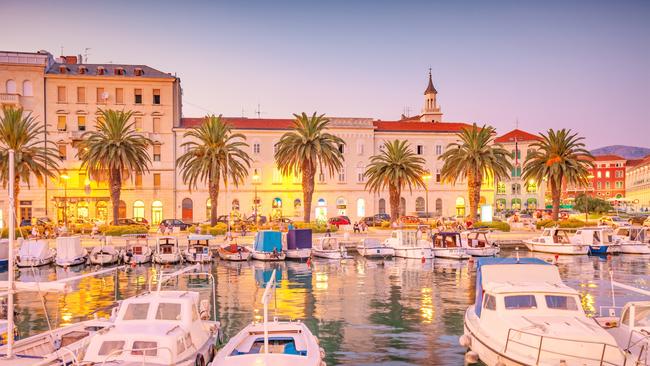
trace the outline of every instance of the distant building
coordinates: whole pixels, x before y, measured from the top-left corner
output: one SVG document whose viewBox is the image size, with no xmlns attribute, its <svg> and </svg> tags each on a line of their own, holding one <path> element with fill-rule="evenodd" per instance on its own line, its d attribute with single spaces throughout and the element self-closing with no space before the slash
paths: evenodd
<svg viewBox="0 0 650 366">
<path fill-rule="evenodd" d="M 593 161 L 594 167 L 590 170 L 589 185 L 587 186 L 566 185 L 563 194 L 563 198 L 568 200 L 573 199 L 578 195 L 586 193 L 592 196 L 606 200 L 613 198 L 620 198 L 625 197 L 626 192 L 625 183 L 625 175 L 626 159 L 616 155 L 597 155 Z"/>
<path fill-rule="evenodd" d="M 650 211 L 650 155 L 645 157 L 645 158 L 627 161 L 625 182 L 626 186 L 626 199 L 629 201 L 626 203 L 638 211 L 641 210 L 645 212 Z"/>
</svg>

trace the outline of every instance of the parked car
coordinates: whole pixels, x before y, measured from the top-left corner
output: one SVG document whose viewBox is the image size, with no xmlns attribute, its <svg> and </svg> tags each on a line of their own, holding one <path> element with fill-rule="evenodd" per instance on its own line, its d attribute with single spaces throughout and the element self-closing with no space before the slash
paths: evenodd
<svg viewBox="0 0 650 366">
<path fill-rule="evenodd" d="M 254 215 L 250 215 L 245 221 L 250 224 L 256 224 L 254 223 L 265 224 L 267 221 L 267 217 L 263 215 L 259 215 L 256 220 L 256 216 L 253 214 Z"/>
<path fill-rule="evenodd" d="M 643 226 L 650 226 L 650 216 L 643 222 Z"/>
<path fill-rule="evenodd" d="M 36 219 L 36 224 L 39 225 L 43 226 L 52 225 L 53 223 L 53 221 L 48 217 L 40 217 Z"/>
<path fill-rule="evenodd" d="M 375 216 L 367 216 L 369 217 L 364 217 L 361 221 L 365 223 L 368 226 L 381 226 L 383 222 L 389 222 L 386 220 L 380 219 Z"/>
<path fill-rule="evenodd" d="M 639 214 L 637 215 L 631 216 L 628 220 L 628 222 L 632 225 L 643 225 L 644 223 L 650 216 L 646 215 Z"/>
<path fill-rule="evenodd" d="M 20 222 L 20 227 L 22 227 L 31 226 L 32 224 L 31 219 L 22 219 Z"/>
<path fill-rule="evenodd" d="M 376 214 L 373 216 L 375 220 L 378 220 L 379 222 L 384 221 L 390 222 L 391 218 L 391 217 L 389 214 L 385 213 L 378 213 L 380 214 Z"/>
<path fill-rule="evenodd" d="M 605 225 L 609 226 L 613 228 L 617 228 L 623 226 L 630 226 L 630 223 L 626 220 L 625 219 L 618 216 L 603 216 L 598 220 L 598 224 L 601 225 Z"/>
<path fill-rule="evenodd" d="M 137 225 L 144 226 L 144 225 L 139 223 L 132 219 L 126 218 L 120 218 L 122 219 L 118 219 L 116 224 L 112 221 L 111 220 L 110 225 L 115 225 L 121 226 L 126 225 Z"/>
<path fill-rule="evenodd" d="M 419 218 L 414 216 L 406 215 L 407 216 L 402 216 L 399 218 L 399 222 L 405 224 L 421 224 L 421 220 Z"/>
<path fill-rule="evenodd" d="M 276 218 L 271 221 L 273 222 L 280 223 L 289 224 L 293 222 L 293 220 L 287 217 L 279 217 L 281 218 Z"/>
<path fill-rule="evenodd" d="M 330 225 L 334 225 L 338 227 L 341 225 L 349 225 L 351 224 L 351 220 L 346 216 L 341 215 L 333 217 L 332 217 L 327 220 Z"/>
<path fill-rule="evenodd" d="M 159 226 L 161 227 L 165 226 L 167 227 L 171 226 L 173 228 L 177 228 L 177 227 L 182 231 L 186 230 L 189 228 L 190 224 L 184 222 L 178 219 L 165 219 L 161 221 Z"/>
<path fill-rule="evenodd" d="M 133 218 L 134 221 L 139 224 L 144 225 L 148 230 L 150 227 L 149 222 L 145 218 L 139 217 L 135 217 L 137 218 Z"/>
<path fill-rule="evenodd" d="M 237 224 L 241 220 L 239 216 L 231 215 L 233 216 L 225 215 L 221 215 L 217 217 L 217 222 L 220 223 L 228 224 L 231 219 L 233 223 Z M 210 224 L 210 219 L 208 219 L 207 221 L 206 219 L 206 223 Z"/>
</svg>

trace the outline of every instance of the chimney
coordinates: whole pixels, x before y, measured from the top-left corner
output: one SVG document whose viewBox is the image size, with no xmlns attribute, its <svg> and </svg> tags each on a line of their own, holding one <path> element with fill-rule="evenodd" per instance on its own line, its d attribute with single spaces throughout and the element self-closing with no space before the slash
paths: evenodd
<svg viewBox="0 0 650 366">
<path fill-rule="evenodd" d="M 64 63 L 69 64 L 77 64 L 77 56 L 61 56 L 62 59 Z"/>
</svg>

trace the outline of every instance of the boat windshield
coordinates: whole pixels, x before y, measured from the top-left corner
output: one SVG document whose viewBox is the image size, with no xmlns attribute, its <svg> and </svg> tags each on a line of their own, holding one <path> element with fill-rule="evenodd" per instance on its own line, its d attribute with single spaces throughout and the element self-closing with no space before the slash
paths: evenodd
<svg viewBox="0 0 650 366">
<path fill-rule="evenodd" d="M 509 310 L 532 309 L 536 309 L 537 307 L 536 301 L 534 295 L 514 295 L 510 296 L 505 296 L 504 298 L 505 308 Z"/>
<path fill-rule="evenodd" d="M 131 355 L 157 356 L 157 342 L 147 341 L 134 341 L 132 350 Z"/>
<path fill-rule="evenodd" d="M 98 354 L 100 356 L 106 356 L 111 354 L 114 355 L 118 355 L 122 353 L 123 352 L 115 352 L 118 350 L 122 350 L 124 346 L 125 342 L 123 341 L 104 341 L 100 347 Z"/>
<path fill-rule="evenodd" d="M 181 304 L 175 303 L 159 303 L 156 314 L 156 320 L 181 320 Z"/>
<path fill-rule="evenodd" d="M 576 303 L 575 298 L 569 296 L 555 295 L 545 295 L 545 300 L 547 308 L 551 309 L 566 310 L 578 310 L 578 307 Z"/>
<path fill-rule="evenodd" d="M 650 306 L 644 306 L 636 305 L 635 308 L 635 326 L 646 327 L 650 326 Z"/>
<path fill-rule="evenodd" d="M 146 320 L 147 316 L 149 305 L 148 303 L 131 303 L 130 305 L 129 303 L 125 312 L 122 320 Z"/>
</svg>

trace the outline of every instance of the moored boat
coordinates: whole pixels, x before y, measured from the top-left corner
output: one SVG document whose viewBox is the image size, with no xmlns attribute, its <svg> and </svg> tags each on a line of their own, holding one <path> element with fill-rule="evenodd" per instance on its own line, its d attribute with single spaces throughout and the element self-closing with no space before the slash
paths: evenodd
<svg viewBox="0 0 650 366">
<path fill-rule="evenodd" d="M 219 257 L 223 260 L 230 261 L 246 261 L 250 259 L 252 255 L 251 250 L 245 246 L 234 243 L 224 245 L 217 248 L 217 253 Z"/>
<path fill-rule="evenodd" d="M 650 254 L 650 230 L 648 227 L 640 226 L 628 226 L 626 227 L 620 227 L 615 230 L 614 235 L 614 239 L 617 243 L 619 247 L 619 252 L 623 254 Z"/>
<path fill-rule="evenodd" d="M 418 239 L 418 235 L 416 230 L 393 230 L 390 237 L 384 240 L 384 245 L 393 248 L 395 253 L 395 257 L 418 259 L 430 259 L 434 258 L 433 250 L 430 242 L 426 240 Z"/>
<path fill-rule="evenodd" d="M 471 257 L 466 253 L 465 249 L 461 247 L 461 238 L 459 232 L 442 232 L 434 233 L 432 237 L 434 257 L 438 258 L 457 259 L 461 260 L 468 259 Z"/>
<path fill-rule="evenodd" d="M 597 227 L 587 227 L 579 229 L 576 231 L 575 235 L 570 238 L 571 243 L 577 244 L 588 245 L 588 253 L 594 255 L 601 255 L 609 253 L 618 252 L 618 246 L 614 243 L 612 230 L 608 227 L 601 226 Z"/>
<path fill-rule="evenodd" d="M 20 246 L 18 254 L 16 257 L 16 265 L 19 267 L 37 267 L 52 264 L 56 257 L 56 251 L 54 248 L 50 248 L 47 241 L 42 239 L 30 240 L 23 240 Z"/>
<path fill-rule="evenodd" d="M 87 250 L 81 246 L 80 237 L 76 236 L 70 237 L 58 237 L 56 240 L 56 257 L 55 261 L 58 266 L 67 267 L 79 265 L 86 263 L 88 256 Z"/>
<path fill-rule="evenodd" d="M 362 256 L 366 258 L 390 258 L 394 256 L 395 252 L 394 248 L 384 245 L 380 240 L 373 238 L 365 238 L 360 240 L 356 247 L 357 252 Z"/>
<path fill-rule="evenodd" d="M 120 261 L 122 257 L 122 252 L 111 245 L 106 245 L 106 239 L 100 239 L 100 246 L 94 247 L 91 251 L 89 257 L 89 261 L 91 264 L 104 265 L 110 265 L 116 263 Z"/>
<path fill-rule="evenodd" d="M 173 236 L 162 236 L 156 238 L 156 248 L 153 255 L 153 262 L 159 264 L 174 264 L 179 262 L 183 259 L 179 248 L 178 241 L 177 237 Z"/>
<path fill-rule="evenodd" d="M 334 237 L 326 236 L 318 238 L 318 239 L 312 248 L 312 255 L 315 257 L 330 259 L 342 259 L 346 257 L 345 248 L 341 247 L 338 238 Z"/>
<path fill-rule="evenodd" d="M 294 260 L 307 260 L 311 256 L 312 248 L 312 229 L 292 229 L 294 230 L 289 230 L 286 236 L 286 258 Z"/>
<path fill-rule="evenodd" d="M 535 252 L 539 252 L 555 254 L 561 254 L 580 255 L 587 254 L 589 250 L 589 245 L 572 243 L 568 235 L 567 231 L 554 227 L 550 228 L 545 228 L 540 236 L 532 239 L 524 240 L 524 243 L 529 250 Z"/>
<path fill-rule="evenodd" d="M 461 232 L 461 246 L 468 255 L 477 257 L 494 256 L 500 252 L 500 247 L 492 240 L 488 237 L 489 231 L 485 230 L 470 230 Z"/>
<path fill-rule="evenodd" d="M 183 251 L 183 255 L 186 261 L 190 263 L 210 263 L 213 261 L 212 254 L 209 247 L 209 241 L 214 237 L 210 235 L 189 234 L 188 239 L 188 247 Z"/>
<path fill-rule="evenodd" d="M 474 361 L 477 357 L 488 365 L 625 365 L 627 356 L 620 350 L 612 336 L 598 326 L 594 320 L 587 317 L 582 308 L 579 293 L 562 283 L 557 267 L 536 258 L 479 258 L 477 264 L 475 304 L 466 309 L 464 320 L 464 334 L 460 339 L 461 345 L 469 348 L 468 361 Z"/>
<path fill-rule="evenodd" d="M 124 252 L 123 259 L 124 263 L 131 264 L 140 264 L 149 263 L 152 259 L 153 252 L 148 243 L 148 235 L 138 234 L 131 235 L 127 234 L 122 236 L 125 238 L 125 246 L 126 248 Z"/>
<path fill-rule="evenodd" d="M 286 256 L 282 249 L 282 235 L 280 231 L 264 230 L 256 232 L 252 253 L 252 258 L 257 260 L 270 261 L 276 261 L 285 260 Z"/>
</svg>

